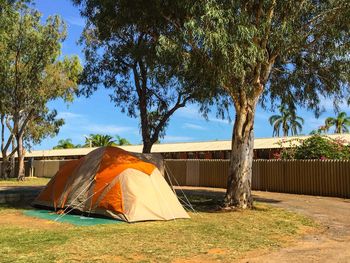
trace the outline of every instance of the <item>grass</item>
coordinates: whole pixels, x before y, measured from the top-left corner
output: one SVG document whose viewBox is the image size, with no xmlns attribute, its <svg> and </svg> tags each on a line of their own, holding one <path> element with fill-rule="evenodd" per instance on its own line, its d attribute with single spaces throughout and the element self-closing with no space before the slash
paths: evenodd
<svg viewBox="0 0 350 263">
<path fill-rule="evenodd" d="M 35 177 L 31 178 L 29 177 L 25 177 L 27 178 L 23 181 L 19 181 L 15 178 L 11 178 L 6 180 L 0 180 L 0 187 L 3 186 L 39 186 L 46 185 L 50 179 L 51 178 L 39 178 Z"/>
<path fill-rule="evenodd" d="M 313 229 L 317 226 L 309 219 L 303 216 L 280 209 L 275 208 L 258 202 L 255 209 L 248 211 L 241 211 L 226 213 L 212 212 L 211 208 L 215 206 L 219 200 L 215 197 L 191 196 L 191 200 L 199 213 L 190 213 L 191 219 L 162 222 L 146 222 L 130 224 L 125 223 L 121 224 L 91 226 L 87 227 L 76 227 L 71 225 L 36 219 L 22 215 L 20 210 L 4 207 L 0 211 L 0 262 L 142 262 L 182 262 L 187 259 L 194 260 L 190 262 L 210 262 L 215 261 L 230 262 L 250 251 L 274 249 L 288 244 L 304 233 L 306 229 Z"/>
</svg>

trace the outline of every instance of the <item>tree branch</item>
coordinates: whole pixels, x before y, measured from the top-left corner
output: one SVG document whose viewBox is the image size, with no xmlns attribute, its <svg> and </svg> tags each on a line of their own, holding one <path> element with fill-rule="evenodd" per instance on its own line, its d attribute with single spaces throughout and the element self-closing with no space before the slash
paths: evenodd
<svg viewBox="0 0 350 263">
<path fill-rule="evenodd" d="M 151 142 L 154 143 L 158 140 L 159 136 L 159 134 L 161 130 L 172 115 L 178 109 L 184 107 L 189 100 L 192 99 L 192 96 L 188 96 L 181 101 L 183 95 L 184 94 L 180 93 L 179 94 L 177 101 L 173 107 L 165 114 L 163 116 L 155 128 L 154 134 L 153 132 L 151 139 Z"/>
</svg>

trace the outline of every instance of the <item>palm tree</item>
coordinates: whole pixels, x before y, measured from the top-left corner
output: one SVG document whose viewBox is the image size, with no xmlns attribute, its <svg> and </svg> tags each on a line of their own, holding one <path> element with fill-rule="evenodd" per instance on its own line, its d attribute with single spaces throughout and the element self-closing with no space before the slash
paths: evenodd
<svg viewBox="0 0 350 263">
<path fill-rule="evenodd" d="M 271 136 L 275 136 L 279 137 L 280 135 L 280 130 L 282 130 L 283 134 L 283 136 L 288 136 L 290 131 L 291 136 L 292 135 L 297 135 L 302 130 L 302 126 L 304 123 L 304 119 L 301 117 L 297 116 L 293 110 L 289 110 L 285 105 L 282 105 L 278 107 L 278 108 L 280 112 L 280 115 L 274 115 L 269 118 L 269 122 L 273 127 L 273 135 Z"/>
<path fill-rule="evenodd" d="M 116 144 L 120 146 L 127 145 L 131 145 L 131 143 L 125 138 L 123 138 L 117 135 L 116 137 L 117 141 L 116 139 Z"/>
<path fill-rule="evenodd" d="M 71 139 L 61 139 L 63 140 L 59 140 L 57 145 L 52 148 L 54 149 L 69 149 L 77 147 L 73 144 Z"/>
<path fill-rule="evenodd" d="M 311 131 L 310 134 L 311 135 L 313 135 L 320 134 L 318 135 L 322 134 L 326 134 L 329 128 L 325 125 L 321 125 L 321 126 L 318 127 L 320 128 Z"/>
<path fill-rule="evenodd" d="M 95 134 L 91 134 L 89 135 L 91 136 L 87 137 L 86 136 L 85 147 L 99 147 L 108 146 L 112 146 L 116 145 L 115 140 L 113 140 L 113 137 L 109 135 Z"/>
<path fill-rule="evenodd" d="M 327 130 L 334 126 L 335 128 L 334 132 L 337 133 L 341 134 L 345 132 L 346 133 L 350 132 L 349 131 L 348 126 L 350 126 L 350 116 L 347 116 L 347 113 L 343 112 L 340 112 L 335 118 L 331 117 L 328 117 L 325 121 L 325 125 L 327 128 Z"/>
</svg>

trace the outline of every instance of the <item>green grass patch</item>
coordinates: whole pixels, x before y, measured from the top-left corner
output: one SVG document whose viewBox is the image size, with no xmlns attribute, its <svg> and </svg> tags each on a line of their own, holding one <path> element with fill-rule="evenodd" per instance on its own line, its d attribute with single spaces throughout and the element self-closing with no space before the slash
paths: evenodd
<svg viewBox="0 0 350 263">
<path fill-rule="evenodd" d="M 312 229 L 316 227 L 313 221 L 303 216 L 260 203 L 256 203 L 256 208 L 250 211 L 222 212 L 215 212 L 211 209 L 218 204 L 219 198 L 209 197 L 192 196 L 191 201 L 199 212 L 190 213 L 191 219 L 186 220 L 147 222 L 128 224 L 114 224 L 79 227 L 68 224 L 56 223 L 24 216 L 21 211 L 3 207 L 0 213 L 0 262 L 74 262 L 171 262 L 175 260 L 182 261 L 186 259 L 197 259 L 201 262 L 210 261 L 231 262 L 245 253 L 253 250 L 278 248 L 287 244 L 304 233 L 306 229 Z"/>
<path fill-rule="evenodd" d="M 43 186 L 47 184 L 49 182 L 50 178 L 39 178 L 35 177 L 31 178 L 32 177 L 26 177 L 24 181 L 19 181 L 15 178 L 10 178 L 6 180 L 1 179 L 0 182 L 0 187 L 3 186 Z"/>
</svg>

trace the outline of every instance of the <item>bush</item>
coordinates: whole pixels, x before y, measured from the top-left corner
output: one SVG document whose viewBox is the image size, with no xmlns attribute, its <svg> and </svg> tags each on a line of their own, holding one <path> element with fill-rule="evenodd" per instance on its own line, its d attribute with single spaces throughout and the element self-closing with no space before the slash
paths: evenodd
<svg viewBox="0 0 350 263">
<path fill-rule="evenodd" d="M 346 160 L 350 159 L 350 146 L 346 145 L 346 141 L 339 139 L 332 139 L 328 137 L 319 135 L 316 134 L 307 139 L 302 141 L 299 139 L 300 145 L 289 149 L 283 149 L 280 155 L 282 159 L 339 159 Z"/>
</svg>

